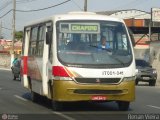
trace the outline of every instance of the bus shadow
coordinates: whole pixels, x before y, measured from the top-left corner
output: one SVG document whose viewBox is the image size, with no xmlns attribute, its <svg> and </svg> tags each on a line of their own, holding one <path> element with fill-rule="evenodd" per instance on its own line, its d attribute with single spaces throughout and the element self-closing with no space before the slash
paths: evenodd
<svg viewBox="0 0 160 120">
<path fill-rule="evenodd" d="M 118 106 L 116 102 L 67 102 L 63 103 L 63 109 L 59 111 L 64 112 L 69 112 L 73 111 L 71 112 L 84 111 L 98 111 L 96 112 L 100 111 L 98 112 L 105 111 L 121 111 L 118 108 Z M 35 102 L 34 103 L 47 108 L 50 109 L 52 109 L 52 104 L 51 100 L 50 100 L 45 97 L 40 96 L 39 101 Z M 26 93 L 22 95 L 22 97 L 30 101 L 32 101 L 31 99 L 31 95 L 30 93 Z M 132 109 L 127 110 L 130 111 L 132 111 Z"/>
</svg>

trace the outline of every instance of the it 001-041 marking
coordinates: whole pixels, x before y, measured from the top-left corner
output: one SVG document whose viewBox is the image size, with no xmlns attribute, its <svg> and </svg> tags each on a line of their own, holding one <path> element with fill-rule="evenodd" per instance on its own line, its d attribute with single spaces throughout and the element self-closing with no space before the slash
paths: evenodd
<svg viewBox="0 0 160 120">
<path fill-rule="evenodd" d="M 122 71 L 104 71 L 103 70 L 102 75 L 124 75 L 124 72 Z"/>
</svg>

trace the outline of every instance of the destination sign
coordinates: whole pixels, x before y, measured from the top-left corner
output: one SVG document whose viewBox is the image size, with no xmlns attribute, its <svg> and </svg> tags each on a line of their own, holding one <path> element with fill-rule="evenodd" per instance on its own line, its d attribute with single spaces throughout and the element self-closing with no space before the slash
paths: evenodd
<svg viewBox="0 0 160 120">
<path fill-rule="evenodd" d="M 89 25 L 83 24 L 85 25 L 81 24 L 71 24 L 71 31 L 84 31 L 88 32 L 86 31 L 91 32 L 98 32 L 98 25 Z"/>
<path fill-rule="evenodd" d="M 97 23 L 61 23 L 60 26 L 60 31 L 66 33 L 99 33 L 100 31 L 100 25 Z"/>
</svg>

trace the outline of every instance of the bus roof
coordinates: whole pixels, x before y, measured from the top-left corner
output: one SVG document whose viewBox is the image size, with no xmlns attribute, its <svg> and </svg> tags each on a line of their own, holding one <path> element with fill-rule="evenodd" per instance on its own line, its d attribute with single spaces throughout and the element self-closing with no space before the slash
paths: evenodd
<svg viewBox="0 0 160 120">
<path fill-rule="evenodd" d="M 44 23 L 42 22 L 50 21 L 55 20 L 53 21 L 66 20 L 103 20 L 116 21 L 123 22 L 123 20 L 118 18 L 105 15 L 101 15 L 93 12 L 85 12 L 79 11 L 81 12 L 70 12 L 66 14 L 60 14 L 51 16 L 44 19 L 35 20 L 35 21 L 28 23 L 30 24 L 28 24 L 24 26 L 33 25 L 39 23 Z"/>
</svg>

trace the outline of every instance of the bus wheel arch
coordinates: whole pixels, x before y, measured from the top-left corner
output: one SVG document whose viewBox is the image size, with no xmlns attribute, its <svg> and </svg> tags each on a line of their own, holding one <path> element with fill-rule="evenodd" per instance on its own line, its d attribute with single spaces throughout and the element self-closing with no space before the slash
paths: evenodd
<svg viewBox="0 0 160 120">
<path fill-rule="evenodd" d="M 52 98 L 51 99 L 51 105 L 53 110 L 55 111 L 59 111 L 63 110 L 64 106 L 64 103 L 59 101 L 54 100 L 54 99 L 53 95 L 54 97 L 53 93 L 54 95 L 53 88 L 53 83 L 52 82 L 54 81 L 50 80 L 48 81 L 49 91 L 48 97 Z"/>
<path fill-rule="evenodd" d="M 29 85 L 30 92 L 31 96 L 31 100 L 34 102 L 38 102 L 40 95 L 32 90 L 32 88 L 31 77 L 29 76 L 27 76 Z"/>
</svg>

